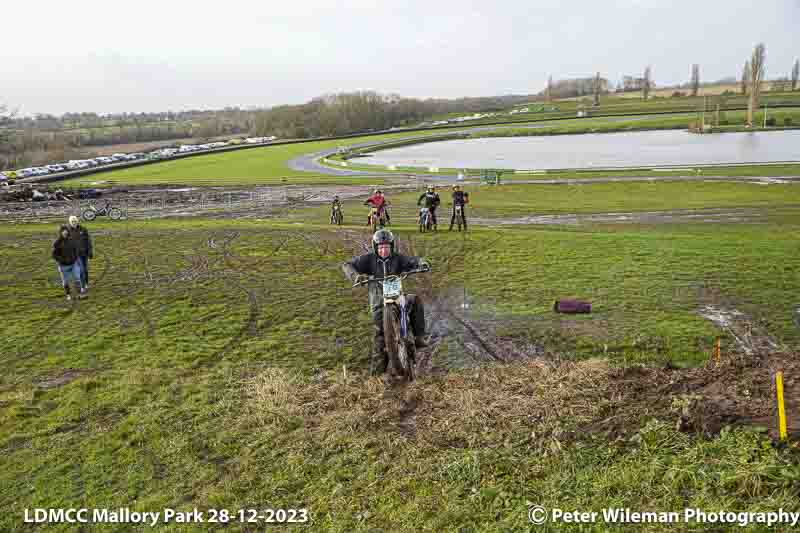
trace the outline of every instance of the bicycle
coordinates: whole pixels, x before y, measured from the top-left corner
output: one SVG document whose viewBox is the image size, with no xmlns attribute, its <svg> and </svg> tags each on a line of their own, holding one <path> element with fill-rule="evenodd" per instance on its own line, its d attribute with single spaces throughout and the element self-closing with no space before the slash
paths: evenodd
<svg viewBox="0 0 800 533">
<path fill-rule="evenodd" d="M 410 270 L 399 275 L 391 275 L 380 278 L 373 278 L 353 284 L 354 288 L 373 282 L 382 283 L 383 293 L 383 323 L 386 352 L 389 356 L 389 370 L 393 370 L 401 374 L 404 379 L 409 382 L 413 381 L 416 376 L 416 350 L 414 333 L 411 328 L 408 296 L 404 293 L 402 281 L 410 275 L 414 274 L 430 272 L 430 268 Z"/>
<path fill-rule="evenodd" d="M 99 209 L 92 204 L 82 212 L 82 216 L 85 221 L 92 221 L 99 216 L 108 216 L 113 220 L 120 220 L 123 216 L 123 212 L 119 208 L 110 206 L 112 202 L 108 201 L 103 208 Z"/>
</svg>

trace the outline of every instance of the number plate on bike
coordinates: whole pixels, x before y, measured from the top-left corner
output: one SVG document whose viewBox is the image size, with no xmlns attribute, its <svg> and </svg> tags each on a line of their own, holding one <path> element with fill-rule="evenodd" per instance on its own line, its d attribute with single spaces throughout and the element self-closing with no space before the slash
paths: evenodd
<svg viewBox="0 0 800 533">
<path fill-rule="evenodd" d="M 391 278 L 382 282 L 383 288 L 383 296 L 387 298 L 391 298 L 399 296 L 402 292 L 402 284 L 400 278 Z"/>
</svg>

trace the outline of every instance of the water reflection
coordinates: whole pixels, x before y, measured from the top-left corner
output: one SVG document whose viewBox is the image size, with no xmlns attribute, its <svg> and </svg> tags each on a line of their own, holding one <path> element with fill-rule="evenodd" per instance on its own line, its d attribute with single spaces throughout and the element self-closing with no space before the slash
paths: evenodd
<svg viewBox="0 0 800 533">
<path fill-rule="evenodd" d="M 621 166 L 640 166 L 787 161 L 800 161 L 800 131 L 792 131 L 734 133 L 698 135 L 682 131 L 627 132 L 621 133 L 456 140 L 420 144 L 376 152 L 364 162 L 383 165 L 432 166 L 455 168 L 484 168 L 488 167 L 522 169 L 583 168 Z"/>
</svg>

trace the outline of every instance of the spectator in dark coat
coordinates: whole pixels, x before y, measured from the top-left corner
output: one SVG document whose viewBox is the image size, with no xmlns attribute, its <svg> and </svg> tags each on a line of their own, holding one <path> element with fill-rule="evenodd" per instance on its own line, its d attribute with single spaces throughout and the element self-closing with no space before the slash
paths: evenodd
<svg viewBox="0 0 800 533">
<path fill-rule="evenodd" d="M 89 259 L 93 258 L 93 253 L 92 242 L 88 230 L 79 223 L 78 217 L 73 215 L 69 217 L 69 226 L 70 236 L 75 242 L 78 254 L 78 260 L 80 264 L 81 280 L 81 284 L 84 289 L 89 289 Z"/>
<path fill-rule="evenodd" d="M 74 280 L 80 286 L 80 297 L 83 297 L 85 290 L 82 284 L 81 279 L 80 264 L 78 258 L 78 251 L 74 240 L 70 236 L 70 228 L 66 225 L 61 225 L 59 232 L 59 238 L 53 243 L 52 257 L 57 262 L 57 266 L 61 277 L 67 300 L 71 300 L 70 289 L 70 281 Z"/>
</svg>

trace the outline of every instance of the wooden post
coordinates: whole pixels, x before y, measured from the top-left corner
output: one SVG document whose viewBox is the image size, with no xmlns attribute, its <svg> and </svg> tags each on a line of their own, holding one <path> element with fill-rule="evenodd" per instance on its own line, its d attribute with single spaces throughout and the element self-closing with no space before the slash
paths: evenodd
<svg viewBox="0 0 800 533">
<path fill-rule="evenodd" d="M 779 432 L 781 440 L 786 440 L 788 436 L 787 433 L 787 427 L 784 400 L 783 375 L 783 371 L 778 371 L 775 378 L 776 380 L 777 397 L 779 418 Z"/>
<path fill-rule="evenodd" d="M 702 120 L 701 131 L 705 131 L 705 122 L 706 102 L 706 96 L 704 96 L 703 99 L 703 105 Z"/>
<path fill-rule="evenodd" d="M 720 364 L 721 358 L 721 338 L 717 336 L 714 353 L 716 364 Z"/>
</svg>

